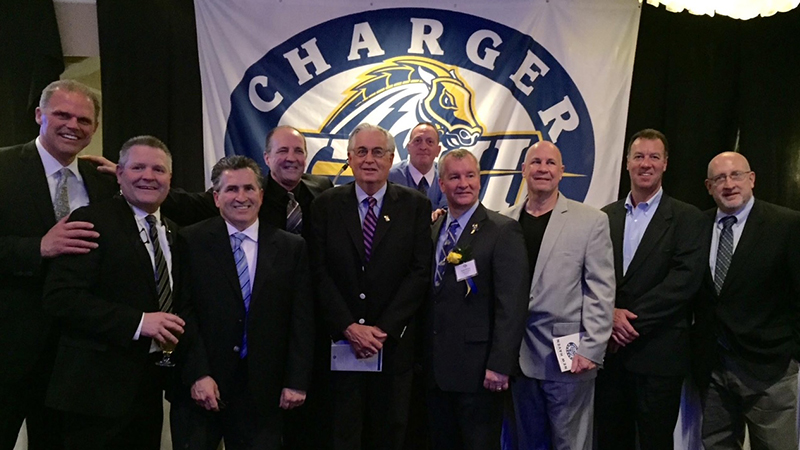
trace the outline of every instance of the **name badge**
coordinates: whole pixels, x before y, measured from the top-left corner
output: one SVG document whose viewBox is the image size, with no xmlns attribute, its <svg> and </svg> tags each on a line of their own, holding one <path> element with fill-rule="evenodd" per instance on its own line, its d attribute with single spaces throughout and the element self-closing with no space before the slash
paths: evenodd
<svg viewBox="0 0 800 450">
<path fill-rule="evenodd" d="M 457 281 L 462 281 L 466 279 L 474 277 L 478 274 L 475 260 L 474 259 L 455 266 L 455 270 Z"/>
</svg>

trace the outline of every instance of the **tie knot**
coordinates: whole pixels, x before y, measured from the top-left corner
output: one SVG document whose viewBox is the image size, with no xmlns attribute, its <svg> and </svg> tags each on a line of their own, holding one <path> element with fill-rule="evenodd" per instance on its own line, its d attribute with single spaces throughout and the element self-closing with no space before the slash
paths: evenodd
<svg viewBox="0 0 800 450">
<path fill-rule="evenodd" d="M 65 179 L 71 175 L 73 173 L 72 172 L 69 168 L 65 167 L 64 167 L 58 171 L 61 179 Z"/>
<path fill-rule="evenodd" d="M 240 246 L 246 237 L 245 233 L 238 232 L 233 234 L 232 233 L 231 237 L 237 247 Z"/>
<path fill-rule="evenodd" d="M 287 193 L 289 200 L 290 203 L 295 202 L 296 202 L 295 196 L 293 192 L 289 191 Z"/>
<path fill-rule="evenodd" d="M 453 220 L 450 224 L 448 228 L 448 231 L 452 233 L 455 233 L 460 227 L 459 223 L 457 220 Z"/>
<path fill-rule="evenodd" d="M 373 197 L 367 197 L 366 200 L 365 200 L 370 208 L 374 208 L 377 204 L 377 200 Z"/>
<path fill-rule="evenodd" d="M 154 215 L 150 214 L 145 217 L 145 220 L 152 229 L 156 224 L 156 218 Z"/>
<path fill-rule="evenodd" d="M 723 226 L 723 229 L 730 228 L 737 222 L 737 218 L 736 217 L 731 215 L 732 216 L 727 216 L 721 219 L 721 222 Z"/>
</svg>

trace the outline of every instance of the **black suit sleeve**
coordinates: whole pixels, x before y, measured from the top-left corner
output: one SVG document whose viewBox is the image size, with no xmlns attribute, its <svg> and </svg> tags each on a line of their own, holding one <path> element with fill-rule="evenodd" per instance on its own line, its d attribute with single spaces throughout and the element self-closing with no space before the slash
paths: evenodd
<svg viewBox="0 0 800 450">
<path fill-rule="evenodd" d="M 82 207 L 71 214 L 70 221 L 87 221 L 95 224 L 95 229 L 100 235 L 98 248 L 82 255 L 66 255 L 55 258 L 50 267 L 45 285 L 43 303 L 45 311 L 59 319 L 63 325 L 84 335 L 96 337 L 115 345 L 126 347 L 132 344 L 135 333 L 142 318 L 143 312 L 125 304 L 106 300 L 103 296 L 100 279 L 101 267 L 104 254 L 110 246 L 105 238 L 114 233 L 106 229 Z"/>
<path fill-rule="evenodd" d="M 705 258 L 706 254 L 703 250 L 706 222 L 702 213 L 695 208 L 687 205 L 675 214 L 674 245 L 669 270 L 661 282 L 653 286 L 636 300 L 634 312 L 638 317 L 631 322 L 641 337 L 656 329 L 666 323 L 678 322 L 686 317 L 686 305 L 692 299 L 699 288 L 708 262 Z"/>
<path fill-rule="evenodd" d="M 292 272 L 294 276 L 294 295 L 292 307 L 287 365 L 285 374 L 284 387 L 305 391 L 309 389 L 313 360 L 313 352 L 315 335 L 313 294 L 307 248 L 304 240 L 295 247 L 294 255 L 296 255 Z"/>
<path fill-rule="evenodd" d="M 173 188 L 161 206 L 161 211 L 168 217 L 179 225 L 184 226 L 190 225 L 212 217 L 218 216 L 219 212 L 215 205 L 213 194 L 211 190 L 199 193 L 190 193 L 178 188 Z"/>
</svg>

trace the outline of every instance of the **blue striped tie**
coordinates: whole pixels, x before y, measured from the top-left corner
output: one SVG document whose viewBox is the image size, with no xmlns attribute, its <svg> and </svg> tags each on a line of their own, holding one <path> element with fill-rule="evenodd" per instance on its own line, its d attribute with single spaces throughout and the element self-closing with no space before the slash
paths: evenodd
<svg viewBox="0 0 800 450">
<path fill-rule="evenodd" d="M 717 294 L 719 294 L 722 288 L 729 267 L 732 259 L 733 249 L 733 236 L 732 227 L 738 219 L 734 216 L 728 216 L 721 219 L 723 228 L 720 234 L 717 255 L 715 264 L 714 283 Z"/>
<path fill-rule="evenodd" d="M 459 223 L 454 219 L 450 224 L 447 230 L 447 235 L 437 259 L 437 264 L 434 279 L 435 286 L 439 287 L 443 279 L 447 261 L 447 255 L 452 251 L 455 246 L 456 240 L 456 235 L 459 228 Z"/>
<path fill-rule="evenodd" d="M 377 223 L 377 217 L 374 211 L 374 209 L 377 204 L 377 200 L 372 197 L 367 197 L 364 201 L 367 205 L 367 212 L 366 212 L 363 224 L 363 230 L 365 253 L 365 258 L 367 262 L 370 260 L 372 249 L 373 240 Z"/>
<path fill-rule="evenodd" d="M 233 249 L 233 253 L 245 308 L 245 325 L 240 353 L 240 357 L 243 358 L 247 355 L 247 317 L 249 310 L 251 295 L 251 290 L 249 270 L 245 253 L 241 247 L 242 241 L 247 237 L 242 233 L 236 233 L 231 236 L 231 245 Z"/>
</svg>

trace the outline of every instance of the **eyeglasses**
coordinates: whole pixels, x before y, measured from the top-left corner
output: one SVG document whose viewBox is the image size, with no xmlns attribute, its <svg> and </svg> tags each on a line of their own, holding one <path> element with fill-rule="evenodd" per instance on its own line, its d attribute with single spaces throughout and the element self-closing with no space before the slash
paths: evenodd
<svg viewBox="0 0 800 450">
<path fill-rule="evenodd" d="M 724 184 L 728 178 L 729 179 L 734 182 L 740 182 L 746 179 L 752 171 L 735 171 L 729 174 L 721 174 L 709 179 L 713 185 L 718 186 Z"/>
<path fill-rule="evenodd" d="M 379 147 L 375 147 L 371 149 L 367 149 L 366 147 L 358 147 L 351 152 L 360 158 L 364 158 L 371 152 L 373 157 L 377 159 L 383 158 L 383 157 L 391 152 L 383 148 Z"/>
</svg>

